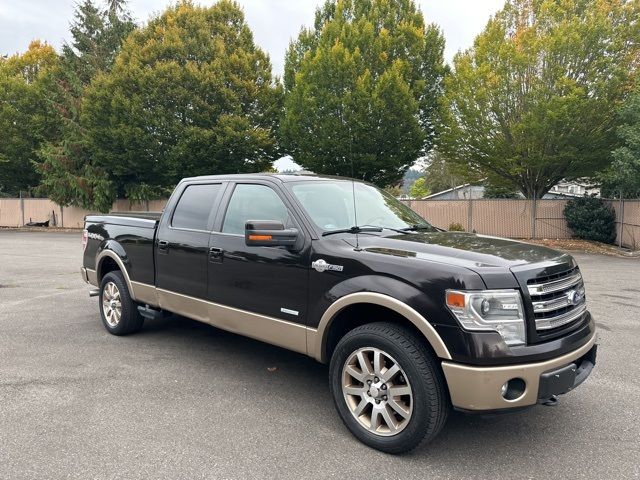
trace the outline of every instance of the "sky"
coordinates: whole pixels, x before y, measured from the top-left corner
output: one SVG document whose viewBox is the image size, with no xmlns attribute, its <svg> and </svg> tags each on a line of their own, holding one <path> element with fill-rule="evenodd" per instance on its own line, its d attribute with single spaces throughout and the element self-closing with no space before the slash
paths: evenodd
<svg viewBox="0 0 640 480">
<path fill-rule="evenodd" d="M 31 39 L 43 39 L 59 49 L 65 41 L 70 41 L 69 24 L 73 16 L 75 0 L 0 0 L 0 55 L 25 51 Z M 284 54 L 291 39 L 297 35 L 302 25 L 312 26 L 315 9 L 323 0 L 238 0 L 245 12 L 246 19 L 253 32 L 256 43 L 270 55 L 275 75 L 281 75 L 283 71 Z M 442 28 L 446 40 L 445 59 L 450 62 L 457 51 L 470 47 L 476 35 L 482 31 L 490 16 L 503 6 L 505 0 L 416 0 L 424 15 L 427 23 L 436 23 Z M 145 23 L 150 16 L 158 14 L 172 2 L 167 0 L 129 0 L 128 5 L 138 23 Z M 294 163 L 281 160 L 275 165 L 280 169 L 292 167 Z M 213 4 L 212 0 L 196 2 L 205 5 Z"/>
</svg>

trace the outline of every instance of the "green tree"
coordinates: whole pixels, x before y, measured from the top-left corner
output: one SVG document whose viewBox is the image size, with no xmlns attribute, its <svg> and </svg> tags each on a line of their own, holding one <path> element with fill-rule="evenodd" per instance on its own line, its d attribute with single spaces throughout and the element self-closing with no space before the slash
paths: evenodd
<svg viewBox="0 0 640 480">
<path fill-rule="evenodd" d="M 425 178 L 425 184 L 431 193 L 436 193 L 450 189 L 463 184 L 468 180 L 460 174 L 459 169 L 452 163 L 447 161 L 444 155 L 439 150 L 434 150 L 429 157 L 429 162 L 425 168 L 424 172 Z M 472 177 L 473 181 L 476 179 Z"/>
<path fill-rule="evenodd" d="M 514 189 L 512 185 L 501 183 L 495 183 L 485 182 L 485 189 L 483 195 L 484 198 L 497 199 L 514 199 L 518 198 L 518 193 Z"/>
<path fill-rule="evenodd" d="M 54 87 L 56 74 L 59 64 L 58 55 L 50 45 L 37 40 L 32 42 L 25 53 L 0 58 L 0 192 L 16 196 L 20 190 L 28 190 L 38 185 L 38 175 L 32 163 L 37 157 L 37 152 L 43 142 L 55 137 L 58 133 L 58 115 L 49 98 L 49 93 Z"/>
<path fill-rule="evenodd" d="M 133 199 L 143 199 L 166 194 L 182 177 L 202 174 L 256 172 L 269 167 L 278 154 L 274 133 L 281 105 L 281 90 L 274 85 L 269 57 L 256 46 L 242 11 L 236 3 L 223 0 L 210 7 L 200 7 L 188 2 L 179 3 L 148 23 L 146 27 L 131 34 L 124 43 L 111 71 L 96 75 L 86 93 L 81 118 L 86 130 L 92 165 L 105 171 L 113 182 L 117 194 Z"/>
<path fill-rule="evenodd" d="M 425 26 L 423 16 L 412 0 L 328 0 L 316 12 L 314 28 L 304 28 L 296 41 L 292 42 L 286 55 L 284 76 L 285 96 L 285 111 L 280 133 L 284 149 L 302 166 L 318 173 L 354 176 L 384 186 L 399 183 L 406 169 L 432 148 L 444 73 L 443 58 L 444 38 L 435 25 Z"/>
<path fill-rule="evenodd" d="M 70 29 L 73 41 L 63 45 L 63 60 L 66 64 L 66 70 L 67 76 L 74 77 L 66 80 L 76 81 L 75 87 L 83 87 L 89 84 L 93 77 L 100 71 L 108 71 L 113 63 L 123 41 L 135 28 L 135 24 L 128 11 L 124 0 L 109 0 L 106 5 L 106 9 L 102 10 L 91 0 L 85 0 L 77 5 Z"/>
<path fill-rule="evenodd" d="M 620 111 L 621 124 L 618 129 L 618 135 L 622 145 L 612 152 L 613 160 L 611 166 L 602 177 L 602 196 L 609 198 L 640 198 L 640 85 L 639 83 L 634 92 L 625 103 Z"/>
<path fill-rule="evenodd" d="M 71 27 L 72 41 L 63 46 L 61 66 L 56 87 L 52 93 L 61 116 L 62 129 L 60 137 L 43 145 L 39 153 L 41 161 L 36 167 L 43 174 L 39 190 L 61 205 L 76 205 L 88 208 L 96 208 L 106 211 L 111 206 L 113 195 L 113 185 L 105 170 L 93 164 L 89 150 L 85 129 L 80 121 L 83 97 L 86 88 L 97 73 L 109 71 L 122 42 L 136 27 L 127 10 L 125 0 L 110 0 L 103 11 L 90 0 L 77 5 Z"/>
<path fill-rule="evenodd" d="M 445 98 L 446 118 L 440 145 L 449 158 L 465 169 L 501 183 L 506 180 L 528 197 L 541 197 L 561 179 L 592 175 L 608 163 L 615 140 L 616 106 L 627 89 L 638 63 L 640 32 L 640 2 L 620 0 L 510 0 L 488 23 L 484 31 L 476 39 L 473 47 L 454 58 L 454 73 L 447 77 Z"/>
<path fill-rule="evenodd" d="M 426 184 L 426 178 L 422 177 L 416 180 L 413 184 L 410 189 L 410 196 L 413 198 L 421 198 L 426 197 L 430 193 L 429 189 Z"/>
</svg>

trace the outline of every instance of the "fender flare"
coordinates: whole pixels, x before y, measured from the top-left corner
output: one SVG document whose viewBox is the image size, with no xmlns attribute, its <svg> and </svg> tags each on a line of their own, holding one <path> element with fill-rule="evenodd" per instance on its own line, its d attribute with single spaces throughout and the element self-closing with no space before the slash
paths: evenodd
<svg viewBox="0 0 640 480">
<path fill-rule="evenodd" d="M 326 352 L 326 343 L 330 327 L 337 314 L 348 306 L 356 304 L 373 304 L 385 307 L 396 312 L 412 323 L 423 335 L 438 357 L 444 359 L 451 360 L 452 358 L 448 349 L 440 336 L 432 325 L 423 316 L 410 306 L 403 302 L 387 295 L 371 292 L 359 292 L 343 296 L 330 305 L 322 316 L 317 329 L 309 329 L 307 342 L 309 355 L 323 363 L 327 363 Z"/>
<path fill-rule="evenodd" d="M 100 252 L 96 258 L 96 265 L 97 277 L 100 282 L 103 276 L 101 273 L 102 268 L 102 264 L 105 258 L 110 258 L 114 260 L 123 274 L 128 290 L 133 299 L 133 290 L 130 278 L 127 270 L 123 261 L 117 253 L 109 249 L 105 249 Z"/>
</svg>

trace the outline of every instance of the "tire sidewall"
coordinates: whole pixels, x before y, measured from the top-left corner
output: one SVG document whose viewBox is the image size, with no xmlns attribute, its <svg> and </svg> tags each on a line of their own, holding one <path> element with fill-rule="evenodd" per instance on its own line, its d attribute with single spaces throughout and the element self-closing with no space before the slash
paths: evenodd
<svg viewBox="0 0 640 480">
<path fill-rule="evenodd" d="M 132 303 L 129 292 L 121 272 L 108 272 L 103 278 L 100 285 L 99 304 L 99 310 L 101 319 L 104 326 L 109 332 L 115 335 L 121 335 L 125 333 L 128 324 L 129 324 L 132 313 L 131 311 Z M 110 282 L 115 284 L 120 292 L 121 306 L 122 311 L 120 320 L 115 327 L 109 325 L 105 317 L 103 309 L 103 298 L 105 286 Z"/>
<path fill-rule="evenodd" d="M 346 335 L 339 343 L 332 356 L 330 366 L 330 384 L 334 402 L 343 420 L 351 432 L 364 443 L 374 448 L 390 453 L 401 453 L 414 447 L 421 441 L 428 432 L 430 421 L 430 411 L 434 408 L 443 408 L 439 403 L 436 396 L 429 393 L 427 385 L 430 379 L 424 377 L 415 364 L 413 358 L 395 341 L 373 332 L 357 332 L 353 331 Z M 408 425 L 399 433 L 393 436 L 379 436 L 368 431 L 355 419 L 345 401 L 342 390 L 342 370 L 345 362 L 354 351 L 367 347 L 374 347 L 380 349 L 393 357 L 404 371 L 412 390 L 412 414 Z M 433 370 L 429 367 L 430 375 L 435 377 Z M 432 377 L 431 381 L 438 381 Z"/>
</svg>

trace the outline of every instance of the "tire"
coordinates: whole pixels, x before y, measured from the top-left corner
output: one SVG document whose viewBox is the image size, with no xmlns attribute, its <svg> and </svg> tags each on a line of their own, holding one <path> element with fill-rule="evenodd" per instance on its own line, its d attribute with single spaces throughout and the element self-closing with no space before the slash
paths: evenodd
<svg viewBox="0 0 640 480">
<path fill-rule="evenodd" d="M 363 443 L 375 449 L 392 454 L 405 453 L 436 437 L 446 422 L 450 409 L 450 402 L 444 379 L 434 355 L 429 351 L 421 338 L 408 329 L 392 323 L 379 322 L 360 326 L 349 332 L 339 341 L 332 355 L 330 365 L 330 388 L 338 413 L 351 433 Z"/>
<path fill-rule="evenodd" d="M 136 332 L 142 328 L 144 321 L 137 308 L 137 303 L 132 300 L 122 273 L 119 271 L 113 271 L 106 274 L 103 278 L 100 285 L 99 305 L 99 309 L 103 325 L 109 333 L 120 336 Z"/>
</svg>

